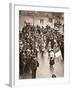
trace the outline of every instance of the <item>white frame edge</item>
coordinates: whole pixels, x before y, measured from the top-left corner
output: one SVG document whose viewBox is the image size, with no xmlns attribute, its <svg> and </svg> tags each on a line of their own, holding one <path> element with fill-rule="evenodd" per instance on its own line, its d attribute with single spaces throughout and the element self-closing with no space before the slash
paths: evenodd
<svg viewBox="0 0 72 90">
<path fill-rule="evenodd" d="M 14 43 L 15 39 L 14 26 L 14 4 L 10 3 L 9 6 L 9 86 L 12 87 L 15 85 L 15 50 L 14 52 L 15 48 L 15 41 Z"/>
<path fill-rule="evenodd" d="M 20 5 L 20 4 L 14 4 L 14 3 L 11 3 L 9 4 L 9 53 L 10 55 L 9 55 L 9 84 L 12 87 L 15 86 L 15 31 L 14 30 L 15 30 L 15 5 Z M 70 9 L 66 7 L 50 7 L 50 8 L 63 8 L 63 9 Z M 70 72 L 69 72 L 69 79 L 70 79 Z M 44 7 L 44 6 L 38 6 L 38 7 Z M 25 6 L 29 6 L 29 5 L 25 5 Z M 68 82 L 71 81 L 69 80 Z M 21 4 L 22 6 L 23 4 Z M 34 5 L 32 5 L 33 7 Z M 45 7 L 47 7 L 46 5 Z M 69 67 L 71 67 L 69 66 Z M 31 5 L 30 5 L 31 6 Z M 70 62 L 69 63 L 70 63 Z M 69 69 L 70 69 L 70 68 Z M 29 81 L 30 82 L 30 81 Z"/>
</svg>

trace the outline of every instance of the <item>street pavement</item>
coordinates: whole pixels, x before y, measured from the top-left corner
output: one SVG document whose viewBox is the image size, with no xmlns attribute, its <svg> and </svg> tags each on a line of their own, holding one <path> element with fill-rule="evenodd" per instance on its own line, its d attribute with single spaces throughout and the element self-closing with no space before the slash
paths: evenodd
<svg viewBox="0 0 72 90">
<path fill-rule="evenodd" d="M 46 49 L 42 57 L 41 53 L 38 53 L 38 55 L 37 59 L 39 63 L 39 67 L 37 69 L 36 74 L 36 78 L 51 78 L 53 73 L 54 74 L 55 74 L 57 79 L 57 77 L 64 77 L 64 61 L 62 60 L 62 56 L 61 55 L 55 58 L 55 63 L 53 67 L 54 68 L 50 68 L 49 61 L 50 59 L 48 55 L 48 51 L 47 53 Z M 21 76 L 18 78 L 23 79 L 31 79 L 32 77 L 32 72 L 31 71 L 27 73 L 25 73 Z M 60 52 L 60 51 L 59 50 L 59 52 Z"/>
<path fill-rule="evenodd" d="M 64 75 L 64 63 L 62 59 L 62 56 L 61 55 L 55 58 L 55 63 L 53 67 L 54 68 L 50 68 L 49 61 L 50 60 L 48 54 L 48 52 L 46 50 L 44 54 L 42 57 L 41 53 L 39 53 L 38 58 L 39 63 L 39 67 L 37 68 L 36 77 L 37 78 L 49 78 L 53 75 L 51 74 L 55 74 L 57 78 L 58 77 L 63 77 Z M 59 52 L 60 52 L 60 51 L 59 50 Z"/>
</svg>

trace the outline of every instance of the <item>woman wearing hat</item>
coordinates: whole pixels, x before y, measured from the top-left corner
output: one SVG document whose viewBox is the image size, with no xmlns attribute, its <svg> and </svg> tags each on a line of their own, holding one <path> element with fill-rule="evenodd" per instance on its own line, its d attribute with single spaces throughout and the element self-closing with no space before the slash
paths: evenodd
<svg viewBox="0 0 72 90">
<path fill-rule="evenodd" d="M 53 49 L 51 49 L 50 54 L 50 62 L 49 63 L 52 68 L 55 63 L 54 59 L 55 57 L 55 55 Z"/>
</svg>

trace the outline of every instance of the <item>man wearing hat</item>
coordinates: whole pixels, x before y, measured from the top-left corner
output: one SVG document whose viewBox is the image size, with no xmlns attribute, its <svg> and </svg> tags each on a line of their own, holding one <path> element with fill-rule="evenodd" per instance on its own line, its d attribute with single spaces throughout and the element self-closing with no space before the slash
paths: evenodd
<svg viewBox="0 0 72 90">
<path fill-rule="evenodd" d="M 33 58 L 32 62 L 31 63 L 32 74 L 32 78 L 36 78 L 36 72 L 37 68 L 39 65 L 38 60 L 37 62 L 36 58 Z"/>
</svg>

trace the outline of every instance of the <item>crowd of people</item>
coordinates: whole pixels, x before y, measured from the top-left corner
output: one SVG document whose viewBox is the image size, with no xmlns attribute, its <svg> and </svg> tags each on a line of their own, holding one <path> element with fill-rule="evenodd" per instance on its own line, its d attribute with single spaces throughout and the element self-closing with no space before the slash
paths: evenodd
<svg viewBox="0 0 72 90">
<path fill-rule="evenodd" d="M 41 26 L 43 27 L 41 27 L 37 25 L 37 26 L 30 25 L 29 23 L 26 23 L 22 29 L 22 30 L 19 34 L 19 58 L 20 64 L 19 62 L 20 66 L 19 64 L 20 68 L 19 66 L 20 74 L 21 74 L 32 71 L 32 78 L 36 78 L 36 71 L 38 66 L 39 68 L 39 63 L 37 59 L 38 55 L 39 51 L 40 52 L 42 56 L 43 56 L 43 55 L 46 49 L 48 52 L 49 53 L 50 53 L 49 42 L 51 45 L 51 51 L 54 50 L 55 45 L 59 47 L 60 48 L 63 59 L 64 61 L 64 35 L 63 35 L 57 30 L 54 29 L 56 28 L 51 28 L 51 27 L 47 25 L 46 27 Z M 63 24 L 62 27 L 64 26 Z"/>
</svg>

